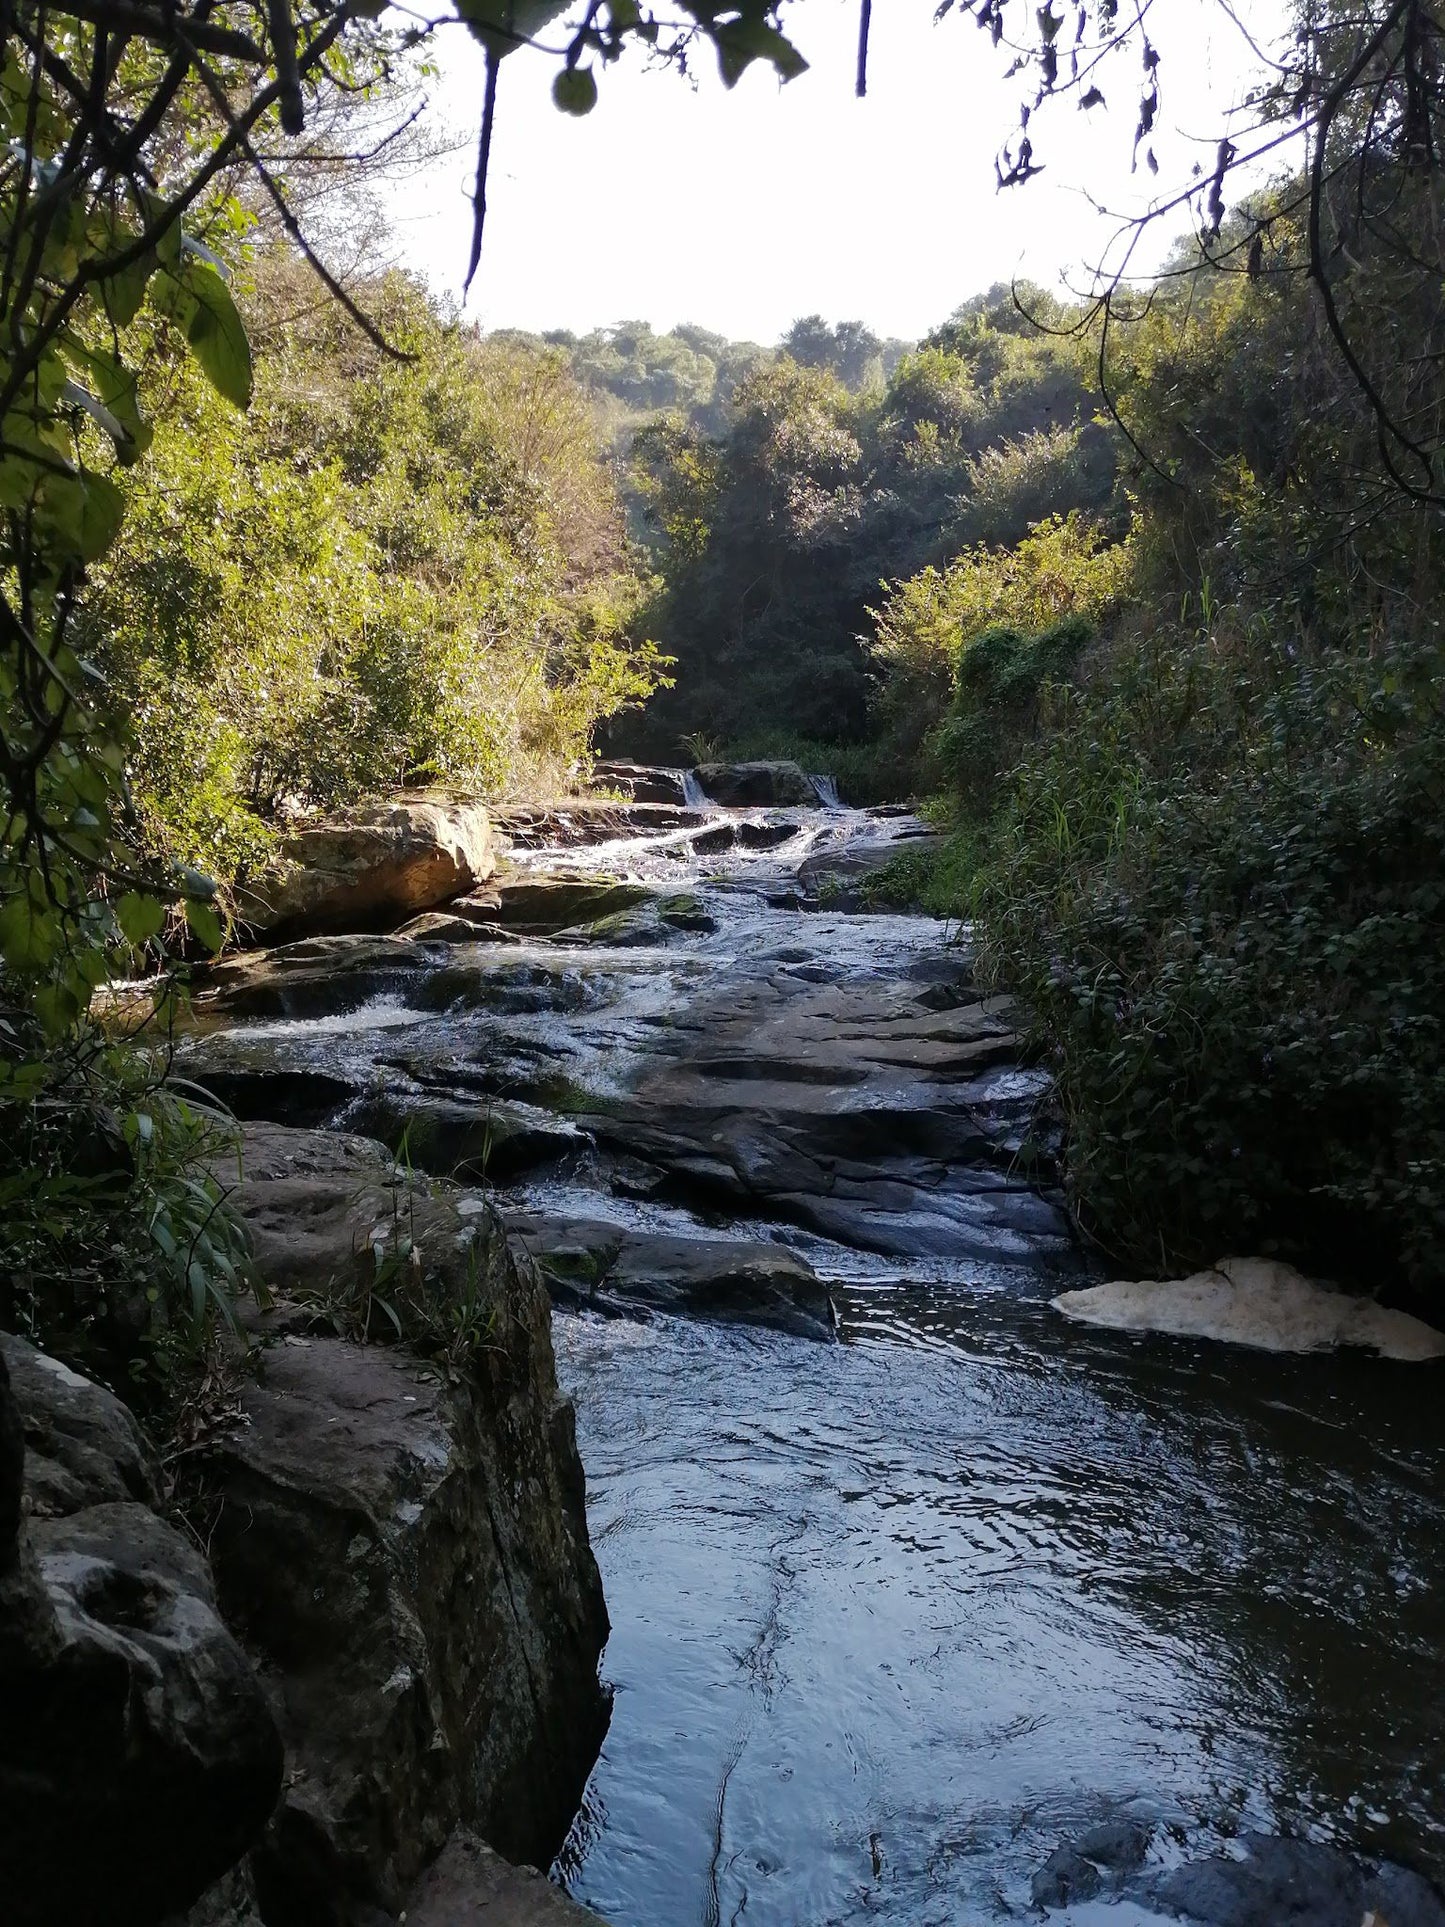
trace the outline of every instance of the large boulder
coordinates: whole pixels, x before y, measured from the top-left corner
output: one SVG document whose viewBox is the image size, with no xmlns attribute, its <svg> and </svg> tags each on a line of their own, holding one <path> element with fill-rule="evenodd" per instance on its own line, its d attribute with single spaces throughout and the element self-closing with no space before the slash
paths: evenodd
<svg viewBox="0 0 1445 1927">
<path fill-rule="evenodd" d="M 268 949 L 245 952 L 197 967 L 192 976 L 192 1006 L 197 1017 L 308 1017 L 354 1008 L 381 992 L 436 966 L 436 960 L 421 944 L 401 935 L 352 934 L 300 939 Z"/>
<path fill-rule="evenodd" d="M 493 821 L 505 848 L 536 849 L 543 847 L 581 847 L 610 841 L 622 836 L 665 836 L 699 826 L 705 820 L 702 811 L 671 801 L 622 802 L 597 796 L 579 796 L 545 804 L 512 804 L 494 810 Z"/>
<path fill-rule="evenodd" d="M 716 762 L 699 765 L 694 773 L 704 793 L 712 802 L 729 807 L 752 806 L 812 806 L 819 802 L 819 786 L 795 761 L 754 761 L 729 764 Z"/>
<path fill-rule="evenodd" d="M 265 1824 L 279 1790 L 283 1758 L 277 1728 L 249 1661 L 218 1616 L 209 1571 L 195 1547 L 154 1512 L 154 1466 L 133 1420 L 118 1400 L 16 1338 L 0 1338 L 0 1687 L 0 1884 L 6 1922 L 16 1927 L 69 1927 L 102 1919 L 110 1927 L 146 1927 L 191 1903 L 241 1857 Z M 28 1439 L 21 1526 L 16 1502 L 17 1436 Z"/>
<path fill-rule="evenodd" d="M 360 1927 L 380 1910 L 391 1915 L 458 1825 L 471 1828 L 509 1858 L 547 1865 L 566 1833 L 606 1725 L 607 1705 L 596 1671 L 608 1624 L 586 1530 L 584 1486 L 571 1409 L 556 1387 L 547 1295 L 532 1267 L 516 1262 L 488 1205 L 461 1212 L 448 1188 L 414 1183 L 374 1143 L 271 1128 L 249 1133 L 236 1200 L 253 1233 L 259 1269 L 277 1292 L 310 1293 L 309 1316 L 284 1312 L 258 1381 L 243 1390 L 244 1422 L 216 1450 L 213 1477 L 221 1514 L 210 1547 L 223 1606 L 271 1684 L 291 1762 L 284 1798 L 253 1865 L 266 1927 Z M 324 1335 L 379 1269 L 398 1273 L 376 1290 L 425 1298 L 437 1318 L 431 1351 L 450 1349 L 451 1363 L 426 1361 L 400 1346 L 358 1345 Z"/>
<path fill-rule="evenodd" d="M 239 903 L 242 921 L 259 932 L 313 933 L 383 929 L 463 895 L 491 876 L 495 867 L 491 823 L 485 804 L 474 799 L 422 792 L 359 806 L 338 817 L 295 829 L 283 842 L 279 860 L 248 887 Z"/>
<path fill-rule="evenodd" d="M 686 801 L 686 785 L 683 771 L 676 768 L 640 765 L 630 760 L 599 761 L 593 768 L 590 782 L 593 788 L 616 792 L 632 802 L 646 804 L 683 805 Z"/>
<path fill-rule="evenodd" d="M 555 1296 L 564 1303 L 608 1311 L 639 1309 L 695 1315 L 718 1321 L 769 1326 L 802 1337 L 829 1340 L 836 1334 L 836 1318 L 827 1287 L 804 1260 L 774 1242 L 660 1232 L 621 1225 L 613 1220 L 519 1211 L 507 1213 L 508 1232 L 539 1265 Z"/>
<path fill-rule="evenodd" d="M 646 885 L 611 876 L 571 874 L 553 875 L 520 875 L 503 881 L 495 920 L 502 928 L 528 934 L 550 934 L 613 916 L 648 900 L 652 893 Z"/>
</svg>

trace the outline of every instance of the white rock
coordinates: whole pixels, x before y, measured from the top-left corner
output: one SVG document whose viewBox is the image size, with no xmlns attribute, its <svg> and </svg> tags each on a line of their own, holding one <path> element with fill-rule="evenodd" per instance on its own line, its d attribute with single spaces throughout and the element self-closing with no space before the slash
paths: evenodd
<svg viewBox="0 0 1445 1927">
<path fill-rule="evenodd" d="M 1421 1361 L 1445 1356 L 1445 1335 L 1418 1319 L 1309 1279 L 1285 1263 L 1262 1259 L 1226 1258 L 1216 1267 L 1177 1281 L 1117 1281 L 1065 1293 L 1051 1301 L 1055 1308 L 1074 1321 L 1110 1328 L 1204 1337 L 1274 1352 L 1303 1353 L 1359 1346 L 1394 1360 Z"/>
</svg>

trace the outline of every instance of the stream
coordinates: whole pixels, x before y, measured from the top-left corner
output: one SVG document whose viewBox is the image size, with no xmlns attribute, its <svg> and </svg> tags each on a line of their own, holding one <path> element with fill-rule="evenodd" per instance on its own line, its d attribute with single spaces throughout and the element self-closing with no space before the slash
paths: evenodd
<svg viewBox="0 0 1445 1927">
<path fill-rule="evenodd" d="M 1085 1269 L 1047 1177 L 1046 1079 L 1020 1062 L 1008 1010 L 974 991 L 956 934 L 925 918 L 862 912 L 857 876 L 923 832 L 911 817 L 821 808 L 692 811 L 588 841 L 564 821 L 533 824 L 512 850 L 519 881 L 553 893 L 602 875 L 639 886 L 621 906 L 599 895 L 591 922 L 436 946 L 425 965 L 358 979 L 339 1007 L 211 1021 L 182 1053 L 243 1110 L 284 1088 L 292 1119 L 416 1137 L 442 1170 L 469 1157 L 563 1275 L 598 1249 L 698 1250 L 715 1270 L 735 1245 L 822 1280 L 836 1312 L 838 1343 L 763 1323 L 675 1315 L 658 1299 L 630 1306 L 591 1281 L 560 1298 L 553 1328 L 560 1375 L 576 1406 L 592 1533 L 614 1628 L 603 1671 L 616 1696 L 610 1731 L 555 1874 L 616 1927 L 982 1922 L 1032 1917 L 1031 1880 L 1055 1849 L 1101 1822 L 1129 1818 L 1149 1830 L 1148 1865 L 1162 1870 L 1252 1830 L 1295 1834 L 1445 1875 L 1445 1412 L 1431 1371 L 1350 1355 L 1296 1359 L 1069 1326 L 1048 1302 Z M 1050 1914 L 1071 1927 L 1129 1927 L 1160 1916 L 1107 1892 Z"/>
</svg>

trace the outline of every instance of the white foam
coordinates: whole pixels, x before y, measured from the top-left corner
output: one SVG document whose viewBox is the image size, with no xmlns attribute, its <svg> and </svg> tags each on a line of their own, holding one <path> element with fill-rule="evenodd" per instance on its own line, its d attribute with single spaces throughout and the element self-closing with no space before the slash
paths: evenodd
<svg viewBox="0 0 1445 1927">
<path fill-rule="evenodd" d="M 1362 1347 L 1394 1360 L 1416 1362 L 1445 1356 L 1445 1335 L 1418 1319 L 1309 1279 L 1285 1264 L 1270 1260 L 1228 1258 L 1214 1268 L 1177 1281 L 1117 1281 L 1065 1293 L 1051 1301 L 1055 1308 L 1074 1321 L 1108 1328 L 1201 1337 L 1273 1352 L 1303 1353 Z"/>
</svg>

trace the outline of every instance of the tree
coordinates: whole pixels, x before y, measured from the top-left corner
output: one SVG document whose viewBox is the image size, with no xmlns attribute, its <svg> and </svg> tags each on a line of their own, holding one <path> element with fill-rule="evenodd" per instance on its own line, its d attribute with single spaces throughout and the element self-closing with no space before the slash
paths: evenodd
<svg viewBox="0 0 1445 1927">
<path fill-rule="evenodd" d="M 781 348 L 801 366 L 829 370 L 850 390 L 857 393 L 869 386 L 881 385 L 884 375 L 883 342 L 860 321 L 841 322 L 830 326 L 817 314 L 797 319 L 782 339 Z"/>
</svg>

